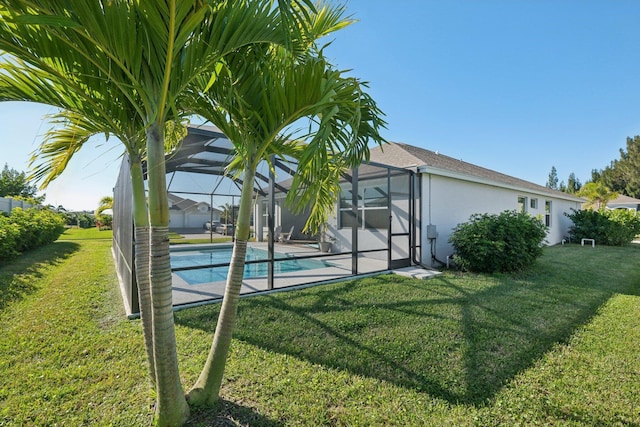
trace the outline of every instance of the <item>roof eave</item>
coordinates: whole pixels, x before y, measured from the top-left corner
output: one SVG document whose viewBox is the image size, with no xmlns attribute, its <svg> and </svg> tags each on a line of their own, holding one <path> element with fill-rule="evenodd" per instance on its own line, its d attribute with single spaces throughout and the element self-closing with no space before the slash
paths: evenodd
<svg viewBox="0 0 640 427">
<path fill-rule="evenodd" d="M 583 203 L 588 200 L 570 194 L 559 192 L 551 194 L 551 193 L 522 186 L 514 185 L 498 181 L 467 174 L 465 174 L 431 166 L 425 165 L 417 167 L 418 173 L 430 174 L 452 178 L 485 185 L 513 190 L 520 192 L 528 193 L 575 202 Z"/>
</svg>

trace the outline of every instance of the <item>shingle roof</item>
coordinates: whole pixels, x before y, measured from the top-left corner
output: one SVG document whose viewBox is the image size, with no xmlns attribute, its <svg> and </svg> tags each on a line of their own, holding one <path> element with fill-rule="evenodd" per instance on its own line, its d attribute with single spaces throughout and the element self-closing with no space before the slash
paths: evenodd
<svg viewBox="0 0 640 427">
<path fill-rule="evenodd" d="M 187 198 L 183 198 L 173 193 L 169 192 L 168 194 L 168 198 L 172 203 L 171 208 L 169 209 L 176 210 L 186 210 L 201 203 L 205 204 L 209 209 L 209 204 L 205 202 L 198 202 Z M 218 209 L 213 208 L 212 210 L 219 212 Z"/>
<path fill-rule="evenodd" d="M 608 206 L 622 204 L 639 204 L 640 206 L 640 199 L 638 199 L 624 195 L 620 194 L 617 198 L 612 200 L 608 202 L 607 203 Z"/>
<path fill-rule="evenodd" d="M 511 187 L 556 197 L 578 201 L 584 201 L 578 197 L 527 181 L 469 163 L 429 150 L 402 143 L 391 142 L 380 147 L 371 148 L 370 161 L 405 168 L 418 168 L 436 174 L 440 171 L 446 171 L 458 175 L 462 175 L 473 181 L 488 181 L 496 185 Z"/>
</svg>

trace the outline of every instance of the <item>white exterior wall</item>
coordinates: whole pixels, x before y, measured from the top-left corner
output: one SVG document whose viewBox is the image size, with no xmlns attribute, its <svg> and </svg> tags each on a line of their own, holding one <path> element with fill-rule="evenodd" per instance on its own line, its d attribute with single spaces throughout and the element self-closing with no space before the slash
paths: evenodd
<svg viewBox="0 0 640 427">
<path fill-rule="evenodd" d="M 268 241 L 268 226 L 267 219 L 268 205 L 267 207 L 268 197 L 259 198 L 256 204 L 256 209 L 253 209 L 255 233 L 258 241 Z M 281 194 L 275 194 L 274 215 L 274 231 L 278 226 L 282 227 L 282 212 L 285 196 Z M 282 231 L 288 231 L 287 229 Z"/>
<path fill-rule="evenodd" d="M 33 207 L 33 205 L 22 200 L 16 200 L 12 198 L 8 198 L 0 197 L 0 211 L 10 213 L 13 208 L 19 207 L 23 209 L 27 209 Z"/>
<path fill-rule="evenodd" d="M 388 233 L 386 229 L 381 230 L 369 229 L 364 229 L 360 228 L 358 231 L 358 250 L 381 250 L 380 252 L 367 254 L 368 257 L 376 259 L 387 259 Z M 337 252 L 347 252 L 352 250 L 352 232 L 350 228 L 337 229 L 337 219 L 333 218 L 329 220 L 328 235 L 333 236 L 337 239 L 332 243 L 332 251 Z"/>
<path fill-rule="evenodd" d="M 444 262 L 447 256 L 453 254 L 453 246 L 447 241 L 454 228 L 460 223 L 467 222 L 472 214 L 479 213 L 489 213 L 494 214 L 509 210 L 518 210 L 518 196 L 527 197 L 527 212 L 534 216 L 539 216 L 544 222 L 545 214 L 545 201 L 551 201 L 551 208 L 550 227 L 545 244 L 552 245 L 560 243 L 567 234 L 572 221 L 563 214 L 571 209 L 580 209 L 580 203 L 525 191 L 521 191 L 431 174 L 423 173 L 422 178 L 422 218 L 423 222 L 422 231 L 422 262 L 426 265 L 433 265 L 430 241 L 427 237 L 427 224 L 435 224 L 438 235 L 434 246 L 436 259 Z M 537 199 L 537 208 L 531 208 L 530 199 Z"/>
</svg>

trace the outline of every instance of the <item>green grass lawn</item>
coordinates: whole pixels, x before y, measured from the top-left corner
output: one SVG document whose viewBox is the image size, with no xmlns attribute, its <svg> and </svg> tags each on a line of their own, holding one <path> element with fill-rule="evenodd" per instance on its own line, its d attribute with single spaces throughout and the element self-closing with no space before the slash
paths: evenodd
<svg viewBox="0 0 640 427">
<path fill-rule="evenodd" d="M 111 240 L 113 237 L 113 230 L 98 230 L 97 227 L 87 228 L 88 229 L 76 228 L 69 228 L 60 236 L 59 240 L 74 240 L 97 239 L 107 239 Z M 231 242 L 232 238 L 229 236 L 215 236 L 212 243 L 210 238 L 198 238 L 188 239 L 179 234 L 171 231 L 169 235 L 171 244 L 195 244 Z"/>
<path fill-rule="evenodd" d="M 577 425 L 640 425 L 640 358 L 637 350 L 640 335 L 640 247 L 594 249 L 573 245 L 548 248 L 534 269 L 517 275 L 481 275 L 449 273 L 427 281 L 381 276 L 242 300 L 218 412 L 195 412 L 192 426 L 230 425 L 273 426 L 296 425 Z M 110 255 L 110 242 L 103 240 L 60 241 L 22 256 L 14 263 L 0 267 L 0 425 L 145 425 L 150 423 L 152 398 L 147 386 L 139 321 L 125 321 Z M 188 388 L 196 379 L 208 350 L 219 306 L 215 305 L 176 312 L 177 335 L 183 384 Z"/>
<path fill-rule="evenodd" d="M 64 233 L 60 236 L 59 240 L 73 240 L 96 239 L 109 239 L 109 240 L 113 238 L 113 230 L 100 230 L 96 227 L 86 228 L 87 229 L 79 228 L 67 228 Z"/>
</svg>

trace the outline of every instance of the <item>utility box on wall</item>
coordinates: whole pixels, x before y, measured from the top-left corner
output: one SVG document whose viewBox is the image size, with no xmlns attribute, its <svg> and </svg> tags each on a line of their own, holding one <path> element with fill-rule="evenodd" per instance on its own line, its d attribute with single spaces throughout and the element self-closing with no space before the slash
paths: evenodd
<svg viewBox="0 0 640 427">
<path fill-rule="evenodd" d="M 431 224 L 429 225 L 427 225 L 427 239 L 436 239 L 438 235 L 437 233 L 436 226 Z"/>
</svg>

